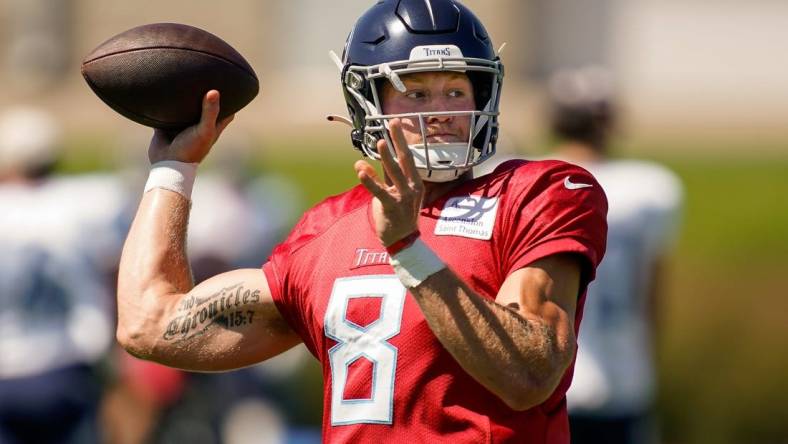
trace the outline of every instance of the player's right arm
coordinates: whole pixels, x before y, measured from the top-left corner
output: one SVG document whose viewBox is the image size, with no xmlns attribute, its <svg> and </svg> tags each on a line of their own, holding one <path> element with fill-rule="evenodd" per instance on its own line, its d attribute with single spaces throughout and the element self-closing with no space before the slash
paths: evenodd
<svg viewBox="0 0 788 444">
<path fill-rule="evenodd" d="M 179 368 L 198 371 L 221 371 L 252 365 L 287 350 L 300 342 L 300 338 L 290 329 L 276 308 L 264 273 L 259 269 L 244 269 L 222 273 L 194 287 L 185 247 L 190 201 L 182 195 L 172 191 L 155 188 L 144 194 L 124 247 L 120 263 L 118 287 L 118 340 L 125 349 L 135 356 Z M 218 93 L 210 92 L 204 98 L 202 122 L 180 133 L 171 143 L 159 130 L 155 133 L 149 153 L 150 161 L 173 160 L 200 163 L 230 119 L 216 123 L 218 112 Z"/>
</svg>

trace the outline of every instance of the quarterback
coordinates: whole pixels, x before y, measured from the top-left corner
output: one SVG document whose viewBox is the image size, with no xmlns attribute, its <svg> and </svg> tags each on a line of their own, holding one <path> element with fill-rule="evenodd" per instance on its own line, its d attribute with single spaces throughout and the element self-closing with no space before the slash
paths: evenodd
<svg viewBox="0 0 788 444">
<path fill-rule="evenodd" d="M 260 269 L 234 270 L 193 286 L 185 251 L 190 192 L 197 166 L 231 119 L 216 122 L 219 92 L 211 91 L 204 96 L 202 121 L 171 139 L 155 131 L 150 148 L 151 174 L 123 252 L 119 280 L 119 341 L 130 353 L 172 366 L 198 371 L 221 371 L 252 365 L 303 342 L 322 365 L 324 378 L 323 439 L 327 442 L 567 443 L 569 439 L 565 394 L 570 382 L 585 291 L 605 251 L 607 203 L 602 189 L 588 171 L 559 161 L 504 163 L 491 173 L 474 179 L 473 168 L 493 156 L 498 135 L 498 116 L 503 66 L 482 23 L 463 5 L 453 0 L 383 0 L 368 10 L 350 32 L 341 61 L 341 82 L 349 112 L 352 144 L 367 157 L 383 163 L 383 178 L 363 159 L 353 166 L 361 184 L 310 209 Z"/>
</svg>

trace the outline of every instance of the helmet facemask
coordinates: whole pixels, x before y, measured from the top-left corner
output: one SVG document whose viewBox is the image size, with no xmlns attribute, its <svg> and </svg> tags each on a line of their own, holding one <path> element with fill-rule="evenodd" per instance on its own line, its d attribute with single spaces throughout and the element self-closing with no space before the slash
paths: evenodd
<svg viewBox="0 0 788 444">
<path fill-rule="evenodd" d="M 388 131 L 389 123 L 394 118 L 407 119 L 417 125 L 421 135 L 421 143 L 408 144 L 417 168 L 423 180 L 433 182 L 444 182 L 453 180 L 494 155 L 497 140 L 500 90 L 503 73 L 501 63 L 497 60 L 476 59 L 463 57 L 457 46 L 445 45 L 439 49 L 431 47 L 416 47 L 411 53 L 411 59 L 368 66 L 349 65 L 343 73 L 343 84 L 355 129 L 354 145 L 367 156 L 380 160 L 377 145 L 378 140 L 384 139 L 390 151 L 394 153 L 393 144 Z M 404 85 L 399 76 L 423 72 L 460 72 L 467 75 L 473 88 L 476 100 L 475 109 L 460 111 L 430 111 L 396 114 L 384 114 L 381 95 L 383 82 L 389 82 L 396 89 L 404 93 Z M 468 119 L 470 130 L 466 141 L 448 143 L 428 141 L 428 122 L 431 117 L 448 117 L 456 119 Z"/>
</svg>

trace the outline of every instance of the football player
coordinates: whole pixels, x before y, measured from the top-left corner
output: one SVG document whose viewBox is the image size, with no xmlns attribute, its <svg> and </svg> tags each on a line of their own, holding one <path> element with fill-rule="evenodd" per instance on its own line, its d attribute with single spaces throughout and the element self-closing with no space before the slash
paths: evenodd
<svg viewBox="0 0 788 444">
<path fill-rule="evenodd" d="M 123 181 L 118 176 L 109 174 L 67 175 L 56 174 L 55 167 L 62 154 L 61 124 L 44 109 L 27 106 L 15 106 L 0 110 L 0 209 L 0 336 L 0 442 L 5 443 L 99 443 L 97 413 L 101 400 L 102 385 L 96 375 L 112 343 L 113 305 L 109 281 L 114 281 L 115 268 L 125 229 L 121 228 L 130 215 Z"/>
<path fill-rule="evenodd" d="M 659 443 L 653 408 L 656 379 L 653 357 L 653 344 L 664 264 L 674 244 L 682 205 L 683 188 L 677 176 L 662 165 L 639 160 L 611 158 L 610 141 L 617 120 L 611 75 L 602 67 L 585 67 L 580 69 L 559 71 L 551 77 L 549 91 L 551 131 L 561 140 L 553 151 L 558 158 L 579 164 L 594 174 L 606 191 L 609 201 L 607 255 L 599 268 L 597 279 L 589 288 L 574 381 L 567 395 L 573 443 Z"/>
<path fill-rule="evenodd" d="M 606 198 L 596 181 L 586 170 L 558 161 L 504 163 L 491 174 L 474 179 L 472 169 L 495 154 L 503 66 L 482 23 L 461 3 L 451 0 L 383 0 L 368 10 L 357 22 L 345 45 L 341 80 L 350 115 L 352 144 L 370 158 L 381 161 L 385 174 L 380 178 L 365 159 L 354 164 L 361 184 L 310 209 L 262 267 L 224 273 L 193 287 L 184 250 L 190 191 L 196 168 L 230 119 L 217 123 L 218 93 L 211 90 L 204 99 L 202 121 L 171 140 L 155 131 L 149 151 L 153 169 L 121 259 L 118 339 L 132 354 L 182 368 L 205 371 L 227 370 L 257 363 L 303 342 L 322 365 L 324 377 L 323 439 L 327 442 L 402 442 L 415 439 L 427 442 L 569 442 L 565 392 L 569 385 L 585 291 L 604 253 L 606 234 Z"/>
</svg>

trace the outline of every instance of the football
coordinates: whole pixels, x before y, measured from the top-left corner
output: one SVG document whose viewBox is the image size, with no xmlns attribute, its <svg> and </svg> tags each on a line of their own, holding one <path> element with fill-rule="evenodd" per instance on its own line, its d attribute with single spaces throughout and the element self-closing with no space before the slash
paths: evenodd
<svg viewBox="0 0 788 444">
<path fill-rule="evenodd" d="M 81 72 L 87 83 L 100 99 L 120 114 L 143 125 L 168 130 L 178 130 L 199 122 L 203 95 L 213 88 L 220 92 L 220 119 L 237 112 L 245 106 L 257 95 L 259 88 L 258 78 L 248 62 L 230 45 L 215 35 L 193 26 L 173 23 L 156 23 L 133 28 L 110 38 L 95 49 L 82 61 Z"/>
</svg>

